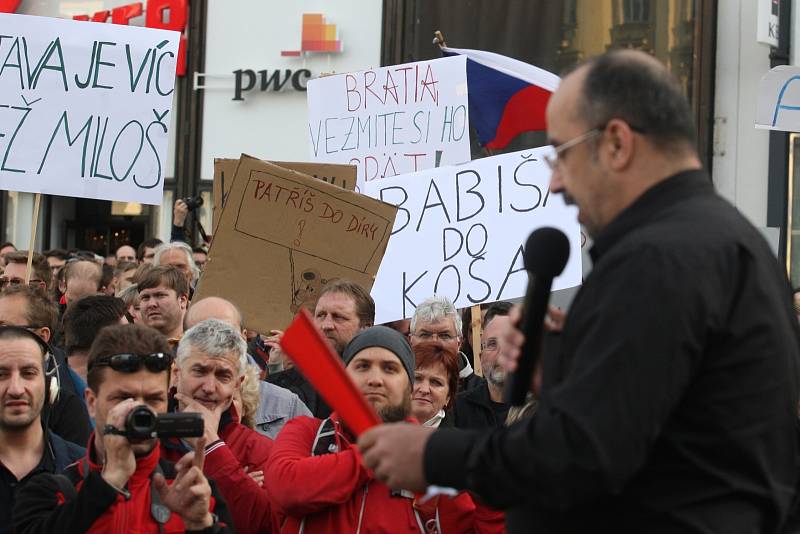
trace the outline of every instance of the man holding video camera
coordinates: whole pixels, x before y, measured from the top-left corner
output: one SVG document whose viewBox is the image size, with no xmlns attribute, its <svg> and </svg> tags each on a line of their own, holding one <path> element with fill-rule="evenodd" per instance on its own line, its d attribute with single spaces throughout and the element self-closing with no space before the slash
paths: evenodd
<svg viewBox="0 0 800 534">
<path fill-rule="evenodd" d="M 168 437 L 157 431 L 149 437 L 143 437 L 141 426 L 159 425 L 167 408 L 169 372 L 172 361 L 165 338 L 153 329 L 140 325 L 113 325 L 102 330 L 90 349 L 87 377 L 87 406 L 97 425 L 85 457 L 67 468 L 63 475 L 42 474 L 33 478 L 18 491 L 14 514 L 16 531 L 20 533 L 50 532 L 200 532 L 208 534 L 228 531 L 231 522 L 224 502 L 203 474 L 204 440 L 198 439 L 194 452 L 189 452 L 174 464 L 161 459 L 158 437 Z M 202 426 L 195 416 L 184 415 L 180 420 L 172 417 L 172 431 L 168 435 L 181 437 L 202 436 Z M 136 418 L 130 417 L 131 411 L 140 415 Z"/>
</svg>

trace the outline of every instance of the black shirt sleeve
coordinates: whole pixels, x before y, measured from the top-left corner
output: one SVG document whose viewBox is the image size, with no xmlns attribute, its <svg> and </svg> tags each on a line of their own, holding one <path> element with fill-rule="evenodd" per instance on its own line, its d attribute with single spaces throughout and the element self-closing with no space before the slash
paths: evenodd
<svg viewBox="0 0 800 534">
<path fill-rule="evenodd" d="M 82 401 L 69 390 L 61 390 L 55 404 L 47 407 L 48 427 L 63 439 L 83 447 L 87 445 L 91 432 L 91 428 L 88 413 Z"/>
</svg>

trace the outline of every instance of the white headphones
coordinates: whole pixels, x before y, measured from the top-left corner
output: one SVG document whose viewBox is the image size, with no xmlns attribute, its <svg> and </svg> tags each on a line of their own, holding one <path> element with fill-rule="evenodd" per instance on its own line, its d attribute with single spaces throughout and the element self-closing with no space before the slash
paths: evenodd
<svg viewBox="0 0 800 534">
<path fill-rule="evenodd" d="M 58 366 L 53 355 L 48 348 L 45 358 L 46 358 L 46 364 L 48 368 L 45 373 L 45 387 L 47 391 L 47 403 L 52 406 L 57 401 L 60 389 L 58 374 Z"/>
</svg>

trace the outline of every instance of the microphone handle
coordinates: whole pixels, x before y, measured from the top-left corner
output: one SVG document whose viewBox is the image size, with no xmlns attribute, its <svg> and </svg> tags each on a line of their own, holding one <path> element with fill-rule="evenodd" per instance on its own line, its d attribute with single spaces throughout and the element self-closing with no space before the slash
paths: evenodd
<svg viewBox="0 0 800 534">
<path fill-rule="evenodd" d="M 514 406 L 524 406 L 527 394 L 530 390 L 536 365 L 540 358 L 544 320 L 548 305 L 552 282 L 552 278 L 538 278 L 531 274 L 519 329 L 525 334 L 525 342 L 521 349 L 516 370 L 510 375 L 506 392 L 507 401 Z"/>
</svg>

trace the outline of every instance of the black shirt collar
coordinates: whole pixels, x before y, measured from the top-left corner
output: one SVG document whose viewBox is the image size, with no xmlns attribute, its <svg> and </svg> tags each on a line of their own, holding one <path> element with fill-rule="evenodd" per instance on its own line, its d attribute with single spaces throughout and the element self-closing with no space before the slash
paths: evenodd
<svg viewBox="0 0 800 534">
<path fill-rule="evenodd" d="M 589 252 L 594 263 L 629 232 L 645 223 L 659 214 L 663 210 L 688 197 L 701 193 L 713 193 L 713 187 L 707 173 L 703 170 L 690 170 L 675 174 L 658 183 L 646 191 L 607 225 L 594 240 L 594 244 Z"/>
</svg>

